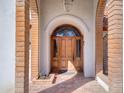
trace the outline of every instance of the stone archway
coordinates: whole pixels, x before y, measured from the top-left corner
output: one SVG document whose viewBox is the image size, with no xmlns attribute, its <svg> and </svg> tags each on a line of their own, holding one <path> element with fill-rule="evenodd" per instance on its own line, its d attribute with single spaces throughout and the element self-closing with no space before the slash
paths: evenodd
<svg viewBox="0 0 124 93">
<path fill-rule="evenodd" d="M 43 65 L 44 64 L 42 68 L 42 64 L 41 66 L 41 73 L 42 73 L 46 72 L 44 73 L 49 74 L 50 70 L 50 66 L 51 68 L 50 63 L 50 37 L 55 28 L 64 24 L 67 24 L 72 25 L 79 29 L 84 36 L 84 76 L 87 77 L 94 77 L 95 75 L 95 62 L 94 64 L 92 60 L 92 62 L 87 59 L 91 59 L 92 58 L 88 58 L 92 56 L 86 56 L 89 55 L 93 51 L 89 52 L 88 50 L 90 50 L 90 46 L 88 46 L 88 43 L 92 42 L 89 40 L 89 36 L 90 37 L 88 33 L 89 33 L 88 29 L 85 23 L 79 18 L 75 16 L 71 15 L 61 15 L 59 16 L 58 16 L 54 18 L 53 19 L 46 27 L 45 32 L 45 37 L 44 35 L 45 39 L 43 40 L 46 40 L 44 44 L 44 48 L 47 50 L 45 52 L 41 51 L 44 53 L 44 57 L 40 58 L 43 59 L 42 63 Z M 93 56 L 91 57 L 93 58 Z M 43 63 L 44 61 L 45 63 Z M 90 65 L 91 64 L 93 65 Z M 88 69 L 89 68 L 91 69 Z"/>
</svg>

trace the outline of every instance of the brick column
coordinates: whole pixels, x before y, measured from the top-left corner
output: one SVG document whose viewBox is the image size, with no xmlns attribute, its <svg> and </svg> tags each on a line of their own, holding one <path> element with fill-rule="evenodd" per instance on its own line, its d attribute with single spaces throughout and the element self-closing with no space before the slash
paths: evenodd
<svg viewBox="0 0 124 93">
<path fill-rule="evenodd" d="M 16 0 L 16 80 L 15 89 L 15 93 L 29 93 L 29 0 Z"/>
<path fill-rule="evenodd" d="M 38 78 L 38 70 L 39 66 L 38 68 L 39 60 L 39 27 L 38 20 L 39 22 L 38 12 L 38 8 L 36 0 L 32 0 L 30 1 L 31 3 L 30 7 L 31 5 L 31 26 L 32 24 L 31 33 L 31 51 L 32 49 L 31 56 L 31 72 L 32 74 L 31 75 L 32 79 L 37 78 Z"/>
<path fill-rule="evenodd" d="M 122 81 L 123 83 L 122 78 L 123 77 L 122 70 L 122 64 L 123 66 L 122 59 L 122 53 L 123 35 L 122 37 L 123 31 L 123 16 L 122 12 L 123 14 L 122 7 L 123 9 L 122 4 L 123 4 L 122 0 L 109 0 L 108 9 L 108 56 L 109 70 L 108 75 L 109 73 L 110 89 L 110 93 L 122 93 Z"/>
</svg>

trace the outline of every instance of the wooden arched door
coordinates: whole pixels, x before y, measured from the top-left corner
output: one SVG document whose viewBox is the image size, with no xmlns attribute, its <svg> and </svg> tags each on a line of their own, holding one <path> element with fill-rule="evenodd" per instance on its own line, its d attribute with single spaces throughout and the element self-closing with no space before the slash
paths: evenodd
<svg viewBox="0 0 124 93">
<path fill-rule="evenodd" d="M 62 26 L 55 30 L 55 31 L 51 37 L 51 59 L 52 71 L 69 71 L 67 70 L 74 71 L 82 71 L 83 63 L 83 58 L 82 60 L 83 52 L 83 39 L 79 32 L 78 33 L 77 29 L 71 26 Z"/>
</svg>

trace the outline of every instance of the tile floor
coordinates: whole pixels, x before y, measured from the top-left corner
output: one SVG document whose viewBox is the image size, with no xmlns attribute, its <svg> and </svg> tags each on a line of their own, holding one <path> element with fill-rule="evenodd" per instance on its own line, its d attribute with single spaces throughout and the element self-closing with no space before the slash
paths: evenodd
<svg viewBox="0 0 124 93">
<path fill-rule="evenodd" d="M 37 85 L 39 84 L 31 85 L 30 88 L 30 93 L 107 93 L 97 82 L 94 78 L 85 78 L 82 73 L 71 72 L 67 72 L 62 74 L 58 74 L 56 75 L 56 79 L 54 83 L 55 84 L 43 84 Z"/>
</svg>

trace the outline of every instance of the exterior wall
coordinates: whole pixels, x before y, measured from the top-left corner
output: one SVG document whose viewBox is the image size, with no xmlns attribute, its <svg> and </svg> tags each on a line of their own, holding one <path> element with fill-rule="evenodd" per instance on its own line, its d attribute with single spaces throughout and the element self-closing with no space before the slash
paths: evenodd
<svg viewBox="0 0 124 93">
<path fill-rule="evenodd" d="M 18 93 L 29 93 L 29 0 L 16 0 L 16 86 L 15 84 L 16 89 L 15 92 Z"/>
<path fill-rule="evenodd" d="M 15 0 L 1 0 L 0 3 L 0 93 L 14 93 L 15 89 L 15 41 L 16 43 L 15 38 L 15 8 L 16 8 L 15 4 Z"/>
<path fill-rule="evenodd" d="M 91 77 L 95 76 L 95 56 L 93 52 L 95 47 L 93 46 L 95 45 L 94 43 L 95 39 L 93 35 L 94 32 L 95 34 L 95 29 L 93 29 L 93 22 L 94 24 L 93 17 L 94 19 L 93 14 L 94 9 L 93 11 L 94 6 L 93 1 L 89 0 L 75 0 L 74 3 L 72 10 L 72 11 L 68 12 L 70 13 L 65 12 L 63 8 L 63 4 L 62 0 L 58 1 L 60 0 L 50 0 L 52 1 L 46 0 L 42 0 L 40 3 L 41 7 L 39 8 L 41 9 L 40 12 L 40 17 L 41 21 L 40 25 L 41 23 L 40 38 L 41 36 L 40 41 L 41 46 L 40 49 L 40 56 L 41 72 L 43 73 L 47 73 L 47 75 L 50 71 L 49 70 L 49 66 L 46 65 L 50 64 L 50 59 L 46 53 L 46 51 L 49 51 L 47 50 L 46 49 L 46 43 L 45 45 L 46 40 L 45 36 L 46 32 L 45 31 L 47 28 L 50 22 L 53 21 L 53 20 L 61 15 L 70 15 L 74 16 L 79 17 L 79 19 L 83 20 L 83 22 L 87 25 L 89 33 L 86 37 L 88 37 L 88 41 L 85 41 L 85 43 L 87 47 L 88 50 L 85 50 L 88 56 L 87 61 L 84 62 L 86 63 L 85 66 L 88 67 L 84 70 L 87 72 L 87 77 Z"/>
<path fill-rule="evenodd" d="M 51 0 L 53 1 L 46 0 L 42 0 L 40 3 L 40 10 L 41 14 L 40 12 L 41 16 L 40 14 L 41 20 L 41 27 L 44 27 L 40 30 L 43 31 L 44 31 L 45 27 L 47 27 L 47 26 L 52 19 L 58 16 L 68 14 L 76 16 L 80 18 L 85 22 L 88 27 L 89 31 L 92 31 L 93 25 L 92 21 L 93 23 L 93 0 L 92 1 L 90 0 L 74 0 L 73 6 L 71 11 L 69 12 L 65 12 L 63 5 L 63 0 Z"/>
<path fill-rule="evenodd" d="M 122 12 L 123 8 L 123 0 L 109 0 L 108 7 L 108 61 L 109 65 L 108 63 L 109 69 L 108 67 L 109 71 L 108 73 L 109 75 L 110 91 L 110 93 L 122 93 L 123 87 L 122 89 L 123 81 L 123 52 L 122 54 L 123 50 L 123 10 Z"/>
<path fill-rule="evenodd" d="M 37 3 L 39 3 L 35 1 L 37 0 L 30 0 L 31 4 L 30 3 L 31 13 L 31 20 L 30 18 L 31 22 L 31 78 L 33 79 L 38 77 L 38 73 L 39 65 L 38 67 L 39 63 L 39 22 L 38 11 L 38 7 Z"/>
</svg>

